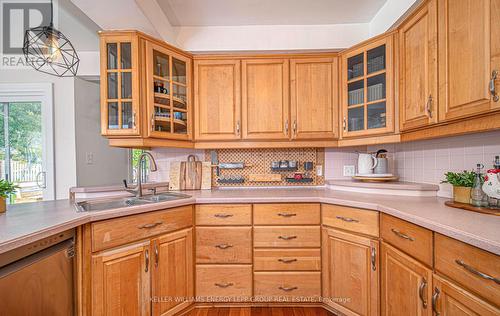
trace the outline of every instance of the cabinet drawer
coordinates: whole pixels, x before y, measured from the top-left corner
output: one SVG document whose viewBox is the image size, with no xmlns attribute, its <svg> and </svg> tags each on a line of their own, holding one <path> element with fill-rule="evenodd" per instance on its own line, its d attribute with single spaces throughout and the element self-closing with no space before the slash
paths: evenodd
<svg viewBox="0 0 500 316">
<path fill-rule="evenodd" d="M 254 225 L 298 225 L 302 224 L 307 225 L 320 225 L 320 204 L 254 204 Z"/>
<path fill-rule="evenodd" d="M 254 271 L 319 271 L 321 268 L 320 249 L 254 249 Z"/>
<path fill-rule="evenodd" d="M 322 207 L 322 223 L 325 225 L 350 231 L 378 237 L 379 235 L 379 215 L 377 211 L 373 211 L 342 206 L 323 204 Z"/>
<path fill-rule="evenodd" d="M 321 294 L 321 287 L 320 272 L 254 272 L 254 296 L 273 297 L 273 296 L 280 297 L 319 297 Z"/>
<path fill-rule="evenodd" d="M 254 247 L 284 247 L 291 248 L 314 247 L 320 247 L 320 226 L 261 226 L 259 227 L 254 227 Z"/>
<path fill-rule="evenodd" d="M 251 236 L 252 232 L 251 227 L 198 227 L 196 230 L 196 263 L 251 263 L 252 259 L 252 241 Z"/>
<path fill-rule="evenodd" d="M 196 225 L 218 226 L 225 225 L 251 225 L 252 217 L 251 219 L 252 206 L 245 204 L 217 204 L 215 205 L 196 205 L 195 213 Z"/>
<path fill-rule="evenodd" d="M 386 241 L 429 266 L 432 266 L 433 250 L 432 235 L 432 231 L 388 215 L 382 213 L 381 220 L 381 237 Z"/>
<path fill-rule="evenodd" d="M 435 267 L 437 271 L 447 276 L 482 297 L 500 306 L 500 284 L 488 278 L 488 276 L 495 278 L 500 282 L 500 256 L 493 254 L 456 240 L 439 234 L 435 234 Z M 480 277 L 479 273 L 484 275 Z"/>
<path fill-rule="evenodd" d="M 192 226 L 193 222 L 193 216 L 192 205 L 164 210 L 146 213 L 95 222 L 91 224 L 92 238 L 92 251 L 96 252 L 101 250 L 126 244 L 135 241 L 148 238 L 152 236 L 165 233 Z"/>
<path fill-rule="evenodd" d="M 252 295 L 252 270 L 251 265 L 197 265 L 196 270 L 196 295 L 199 297 L 220 297 L 223 299 L 227 297 L 248 297 Z"/>
</svg>

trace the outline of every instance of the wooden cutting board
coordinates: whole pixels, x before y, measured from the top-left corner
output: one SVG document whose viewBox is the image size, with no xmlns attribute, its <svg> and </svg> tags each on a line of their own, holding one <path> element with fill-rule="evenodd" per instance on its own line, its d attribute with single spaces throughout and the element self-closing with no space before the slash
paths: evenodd
<svg viewBox="0 0 500 316">
<path fill-rule="evenodd" d="M 181 190 L 180 182 L 184 175 L 185 174 L 181 174 L 181 161 L 172 161 L 170 164 L 169 190 Z M 202 162 L 202 172 L 201 189 L 204 190 L 206 189 L 209 190 L 211 189 L 211 162 Z"/>
<path fill-rule="evenodd" d="M 187 161 L 181 162 L 180 167 L 180 190 L 197 190 L 201 189 L 202 179 L 202 162 L 197 160 L 195 155 L 189 155 Z"/>
</svg>

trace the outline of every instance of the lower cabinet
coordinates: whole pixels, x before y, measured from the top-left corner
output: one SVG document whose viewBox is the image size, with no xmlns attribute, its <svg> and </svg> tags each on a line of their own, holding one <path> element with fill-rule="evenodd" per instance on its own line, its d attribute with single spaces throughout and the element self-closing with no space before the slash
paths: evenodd
<svg viewBox="0 0 500 316">
<path fill-rule="evenodd" d="M 377 240 L 333 229 L 323 228 L 323 296 L 327 304 L 346 315 L 372 315 L 374 316 L 379 314 L 379 265 L 378 261 L 379 243 Z"/>
<path fill-rule="evenodd" d="M 381 307 L 382 315 L 393 315 L 395 316 L 406 315 L 410 316 L 415 315 L 432 315 L 431 298 L 432 270 L 422 264 L 409 256 L 382 241 L 381 254 Z"/>
</svg>

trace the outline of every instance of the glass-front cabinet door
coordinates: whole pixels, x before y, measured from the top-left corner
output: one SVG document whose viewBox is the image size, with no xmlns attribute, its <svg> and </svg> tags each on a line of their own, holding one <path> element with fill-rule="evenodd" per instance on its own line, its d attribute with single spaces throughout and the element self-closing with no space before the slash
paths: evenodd
<svg viewBox="0 0 500 316">
<path fill-rule="evenodd" d="M 139 111 L 138 93 L 139 87 L 138 74 L 137 37 L 128 35 L 111 35 L 107 36 L 101 36 L 101 124 L 102 135 L 115 136 L 135 136 L 140 134 L 138 115 Z"/>
<path fill-rule="evenodd" d="M 389 133 L 394 131 L 393 71 L 393 39 L 391 35 L 345 53 L 342 57 L 342 126 L 342 137 Z"/>
<path fill-rule="evenodd" d="M 151 42 L 146 42 L 146 49 L 147 115 L 149 121 L 148 132 L 148 136 L 159 138 L 179 139 L 183 140 L 191 138 L 190 124 L 191 118 L 190 97 L 190 90 L 188 89 L 190 82 L 190 59 Z"/>
</svg>

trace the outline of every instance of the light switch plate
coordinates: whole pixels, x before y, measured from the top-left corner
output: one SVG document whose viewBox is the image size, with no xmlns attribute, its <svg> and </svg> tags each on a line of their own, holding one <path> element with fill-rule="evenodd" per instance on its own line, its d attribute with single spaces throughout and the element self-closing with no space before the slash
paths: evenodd
<svg viewBox="0 0 500 316">
<path fill-rule="evenodd" d="M 347 177 L 351 177 L 355 175 L 355 166 L 353 165 L 344 165 L 343 168 L 343 176 Z"/>
<path fill-rule="evenodd" d="M 316 175 L 318 176 L 322 176 L 323 174 L 323 169 L 322 165 L 317 165 L 316 168 Z"/>
</svg>

